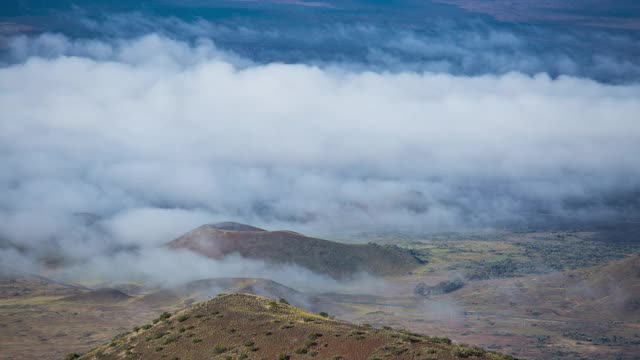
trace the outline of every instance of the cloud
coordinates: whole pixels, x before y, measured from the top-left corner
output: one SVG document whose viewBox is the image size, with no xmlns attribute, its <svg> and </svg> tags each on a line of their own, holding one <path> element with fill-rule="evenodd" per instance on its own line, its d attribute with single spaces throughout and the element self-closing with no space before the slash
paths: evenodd
<svg viewBox="0 0 640 360">
<path fill-rule="evenodd" d="M 107 220 L 104 225 L 115 238 L 120 240 L 125 244 L 136 245 L 155 246 L 161 246 L 178 237 L 185 233 L 185 229 L 192 229 L 211 221 L 212 215 L 205 212 L 195 210 L 148 208 L 133 208 L 117 214 L 112 218 Z"/>
<path fill-rule="evenodd" d="M 143 254 L 202 223 L 224 220 L 241 221 L 269 228 L 287 228 L 319 234 L 339 231 L 393 228 L 432 231 L 494 226 L 517 222 L 547 222 L 549 213 L 575 223 L 637 217 L 640 164 L 636 155 L 640 152 L 640 85 L 614 85 L 567 76 L 529 75 L 513 72 L 500 75 L 466 76 L 425 72 L 365 71 L 335 64 L 328 66 L 255 62 L 218 48 L 209 40 L 186 42 L 154 34 L 128 40 L 75 40 L 59 35 L 48 35 L 14 38 L 10 45 L 17 61 L 0 68 L 0 204 L 0 238 L 28 248 L 40 257 L 52 252 L 63 255 L 73 263 L 106 253 L 114 256 L 92 260 L 94 269 L 132 261 L 117 254 Z M 492 41 L 517 45 L 517 39 L 498 33 Z M 91 213 L 100 216 L 90 226 L 77 213 Z M 17 249 L 2 250 L 3 260 L 15 258 Z M 224 270 L 210 274 L 248 273 Z"/>
</svg>

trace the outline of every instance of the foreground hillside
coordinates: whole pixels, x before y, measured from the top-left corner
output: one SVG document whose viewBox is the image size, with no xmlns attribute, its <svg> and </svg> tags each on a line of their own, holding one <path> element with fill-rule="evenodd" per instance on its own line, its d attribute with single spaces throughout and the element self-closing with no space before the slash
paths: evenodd
<svg viewBox="0 0 640 360">
<path fill-rule="evenodd" d="M 448 338 L 434 338 L 390 328 L 376 329 L 366 325 L 358 326 L 311 313 L 290 305 L 285 302 L 247 294 L 222 295 L 172 315 L 167 312 L 150 324 L 135 328 L 132 332 L 118 336 L 112 341 L 85 354 L 81 359 L 289 359 L 389 359 L 509 359 L 513 357 L 461 345 L 453 345 Z"/>
<path fill-rule="evenodd" d="M 335 278 L 343 278 L 361 272 L 377 275 L 399 275 L 410 271 L 424 263 L 411 252 L 396 246 L 382 246 L 375 244 L 346 244 L 309 237 L 290 231 L 268 231 L 241 224 L 229 223 L 202 225 L 169 243 L 169 247 L 175 249 L 187 249 L 212 258 L 219 259 L 229 254 L 238 253 L 244 257 L 282 264 L 294 264 L 322 274 L 326 274 Z"/>
<path fill-rule="evenodd" d="M 107 341 L 117 334 L 129 330 L 136 325 L 149 322 L 164 311 L 175 311 L 184 309 L 196 302 L 208 299 L 219 293 L 243 292 L 278 298 L 285 297 L 294 304 L 310 307 L 306 302 L 307 297 L 292 289 L 270 280 L 249 278 L 224 278 L 206 279 L 190 282 L 180 286 L 140 294 L 128 293 L 112 288 L 91 289 L 72 284 L 63 283 L 45 277 L 17 273 L 0 275 L 0 360 L 62 359 L 71 351 L 85 352 Z M 124 290 L 127 286 L 116 286 Z"/>
</svg>

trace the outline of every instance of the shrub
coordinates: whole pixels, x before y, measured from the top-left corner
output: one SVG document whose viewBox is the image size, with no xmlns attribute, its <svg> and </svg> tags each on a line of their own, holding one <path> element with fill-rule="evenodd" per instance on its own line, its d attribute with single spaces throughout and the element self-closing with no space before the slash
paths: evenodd
<svg viewBox="0 0 640 360">
<path fill-rule="evenodd" d="M 450 344 L 452 343 L 451 339 L 450 339 L 446 337 L 440 337 L 437 336 L 429 338 L 432 342 L 439 343 Z"/>
<path fill-rule="evenodd" d="M 76 353 L 70 353 L 66 355 L 65 360 L 71 360 L 80 358 L 80 355 Z"/>
<path fill-rule="evenodd" d="M 401 340 L 407 342 L 411 343 L 415 343 L 422 342 L 422 339 L 419 337 L 408 335 L 403 335 L 402 337 L 401 335 Z"/>
<path fill-rule="evenodd" d="M 190 317 L 189 315 L 185 314 L 181 315 L 176 319 L 180 322 L 183 322 L 189 319 Z"/>
<path fill-rule="evenodd" d="M 279 301 L 279 303 L 289 305 L 291 304 L 285 299 L 283 298 L 280 298 Z"/>
<path fill-rule="evenodd" d="M 246 341 L 242 344 L 246 347 L 250 347 L 254 345 L 255 343 L 253 341 L 249 340 Z"/>
<path fill-rule="evenodd" d="M 154 349 L 156 350 L 154 351 L 159 352 L 163 350 L 163 347 L 159 346 Z"/>
<path fill-rule="evenodd" d="M 289 355 L 285 353 L 282 353 L 278 355 L 277 360 L 290 360 L 290 356 Z"/>
<path fill-rule="evenodd" d="M 218 346 L 214 347 L 214 352 L 217 354 L 221 354 L 227 351 L 228 349 L 225 347 L 220 345 L 216 345 Z"/>
<path fill-rule="evenodd" d="M 199 338 L 196 338 L 191 341 L 194 343 L 199 343 L 203 341 L 203 340 Z"/>
<path fill-rule="evenodd" d="M 171 314 L 167 312 L 163 312 L 159 317 L 153 320 L 153 324 L 157 324 L 159 322 L 163 320 L 165 320 L 171 317 Z"/>
<path fill-rule="evenodd" d="M 319 315 L 323 317 L 329 317 L 329 314 L 326 312 L 320 312 Z"/>
<path fill-rule="evenodd" d="M 115 340 L 122 338 L 128 335 L 129 334 L 131 333 L 129 332 L 122 332 L 124 333 L 120 333 L 115 336 L 114 339 Z"/>
<path fill-rule="evenodd" d="M 126 356 L 125 357 L 126 360 L 135 360 L 139 358 L 141 358 L 142 355 L 138 353 L 135 353 L 130 350 L 127 350 L 125 353 Z M 97 359 L 102 358 L 102 356 L 100 357 L 96 356 Z"/>
<path fill-rule="evenodd" d="M 444 294 L 449 293 L 464 287 L 465 283 L 462 279 L 455 279 L 453 280 L 443 281 L 434 286 L 428 286 L 422 282 L 415 287 L 414 292 L 417 295 L 424 296 Z"/>
<path fill-rule="evenodd" d="M 464 346 L 456 346 L 453 351 L 454 355 L 455 355 L 462 358 L 466 358 L 474 356 L 478 356 L 478 357 L 482 356 L 487 352 L 484 350 L 479 348 L 475 348 Z"/>
<path fill-rule="evenodd" d="M 294 351 L 297 354 L 306 354 L 308 351 L 309 350 L 305 347 L 301 347 L 303 348 L 299 348 Z"/>
<path fill-rule="evenodd" d="M 169 333 L 163 332 L 159 332 L 157 333 L 153 336 L 153 339 L 159 339 L 163 337 Z"/>
<path fill-rule="evenodd" d="M 173 335 L 168 337 L 164 340 L 163 345 L 167 345 L 177 341 L 180 337 L 180 335 Z"/>
</svg>

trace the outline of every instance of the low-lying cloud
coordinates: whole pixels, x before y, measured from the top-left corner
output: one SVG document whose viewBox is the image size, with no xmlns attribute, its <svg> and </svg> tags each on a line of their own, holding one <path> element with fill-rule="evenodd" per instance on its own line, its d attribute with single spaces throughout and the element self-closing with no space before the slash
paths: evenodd
<svg viewBox="0 0 640 360">
<path fill-rule="evenodd" d="M 76 40 L 49 34 L 33 38 L 14 38 L 10 48 L 21 60 L 0 69 L 0 236 L 7 241 L 31 248 L 61 247 L 82 257 L 117 247 L 159 245 L 200 224 L 220 220 L 236 220 L 262 226 L 308 231 L 319 234 L 343 230 L 400 228 L 432 231 L 491 226 L 517 221 L 537 221 L 539 213 L 579 221 L 638 218 L 640 179 L 640 85 L 607 85 L 592 80 L 561 76 L 554 79 L 543 73 L 532 76 L 516 73 L 470 77 L 424 72 L 387 72 L 357 71 L 350 67 L 271 63 L 262 65 L 216 47 L 212 41 L 183 42 L 152 34 L 132 40 Z M 102 231 L 78 225 L 79 213 L 96 214 Z"/>
</svg>

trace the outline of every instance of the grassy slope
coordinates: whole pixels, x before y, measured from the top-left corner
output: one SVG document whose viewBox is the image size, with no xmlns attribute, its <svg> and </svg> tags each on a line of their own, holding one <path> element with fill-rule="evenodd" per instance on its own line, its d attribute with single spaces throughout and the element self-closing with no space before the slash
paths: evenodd
<svg viewBox="0 0 640 360">
<path fill-rule="evenodd" d="M 465 297 L 472 301 L 486 304 L 515 302 L 514 307 L 522 306 L 530 308 L 541 316 L 545 314 L 557 318 L 564 316 L 578 317 L 585 313 L 594 319 L 627 321 L 640 320 L 640 255 L 634 255 L 623 260 L 615 261 L 608 264 L 582 269 L 536 277 L 528 277 L 517 280 L 513 289 L 507 293 L 497 294 L 482 289 L 490 288 L 484 281 L 460 291 L 460 295 Z"/>
<path fill-rule="evenodd" d="M 322 359 L 454 359 L 466 358 L 481 359 L 508 359 L 512 357 L 463 346 L 450 344 L 447 339 L 433 338 L 407 332 L 388 329 L 375 329 L 368 326 L 358 326 L 320 316 L 267 298 L 244 294 L 234 294 L 221 296 L 199 304 L 160 321 L 146 329 L 141 329 L 118 337 L 111 342 L 95 349 L 84 355 L 82 359 L 274 359 L 282 358 L 301 359 L 311 358 Z"/>
<path fill-rule="evenodd" d="M 364 272 L 376 275 L 390 275 L 406 273 L 420 265 L 419 260 L 406 251 L 394 246 L 381 246 L 374 244 L 364 244 L 358 245 L 346 244 L 308 237 L 294 232 L 284 231 L 224 231 L 209 225 L 204 225 L 192 231 L 169 243 L 169 248 L 180 249 L 187 249 L 214 258 L 221 258 L 228 254 L 238 253 L 244 257 L 264 260 L 275 263 L 288 264 L 295 264 L 323 274 L 327 274 L 335 278 L 342 278 L 360 272 Z"/>
</svg>

